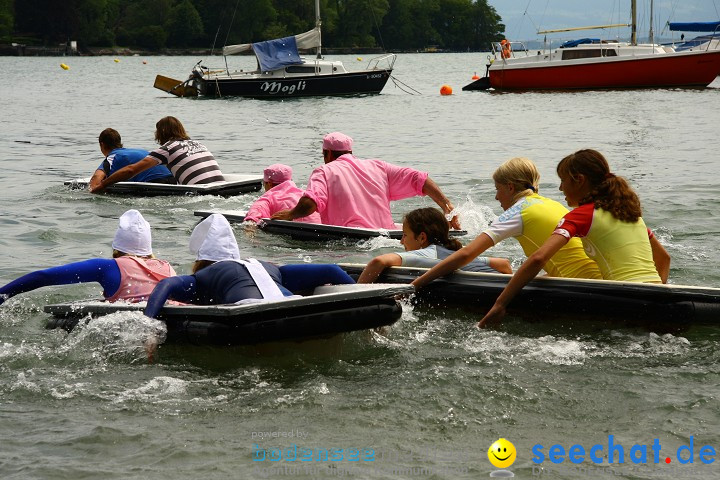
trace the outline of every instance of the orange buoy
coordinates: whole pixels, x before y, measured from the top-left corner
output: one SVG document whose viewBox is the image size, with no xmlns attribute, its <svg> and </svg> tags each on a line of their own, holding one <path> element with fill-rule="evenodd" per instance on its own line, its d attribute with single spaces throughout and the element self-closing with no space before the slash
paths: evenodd
<svg viewBox="0 0 720 480">
<path fill-rule="evenodd" d="M 448 85 L 443 85 L 440 90 L 440 94 L 444 96 L 448 95 L 452 95 L 453 91 L 451 87 Z"/>
<path fill-rule="evenodd" d="M 472 80 L 477 80 L 479 79 L 479 75 L 478 77 L 476 71 L 475 73 L 472 77 Z"/>
</svg>

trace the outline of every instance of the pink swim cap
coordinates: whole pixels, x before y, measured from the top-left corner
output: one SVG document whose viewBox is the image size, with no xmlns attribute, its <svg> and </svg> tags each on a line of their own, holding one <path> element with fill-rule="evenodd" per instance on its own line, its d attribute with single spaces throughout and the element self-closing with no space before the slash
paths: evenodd
<svg viewBox="0 0 720 480">
<path fill-rule="evenodd" d="M 340 132 L 333 132 L 326 135 L 323 140 L 323 149 L 333 151 L 352 151 L 353 142 L 352 138 Z"/>
<path fill-rule="evenodd" d="M 264 169 L 264 176 L 263 181 L 275 184 L 279 184 L 292 179 L 292 167 L 282 164 L 273 164 Z"/>
</svg>

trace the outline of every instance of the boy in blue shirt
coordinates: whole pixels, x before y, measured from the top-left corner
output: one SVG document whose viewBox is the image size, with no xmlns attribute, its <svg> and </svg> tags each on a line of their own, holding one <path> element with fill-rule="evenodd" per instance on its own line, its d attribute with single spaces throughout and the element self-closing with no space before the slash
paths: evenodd
<svg viewBox="0 0 720 480">
<path fill-rule="evenodd" d="M 111 128 L 107 128 L 101 132 L 98 138 L 101 152 L 106 157 L 98 167 L 91 179 L 89 185 L 90 191 L 93 191 L 95 186 L 99 185 L 104 179 L 116 171 L 128 165 L 133 164 L 147 157 L 149 152 L 141 149 L 135 149 L 123 148 L 120 135 L 117 131 Z M 159 165 L 143 171 L 127 180 L 133 182 L 145 182 L 169 184 L 175 184 L 176 182 L 171 172 L 164 165 Z"/>
</svg>

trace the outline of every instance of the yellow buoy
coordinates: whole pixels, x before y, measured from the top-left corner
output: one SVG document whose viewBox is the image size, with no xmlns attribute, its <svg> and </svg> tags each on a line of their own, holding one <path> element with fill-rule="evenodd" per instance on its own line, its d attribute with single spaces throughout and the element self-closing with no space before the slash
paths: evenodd
<svg viewBox="0 0 720 480">
<path fill-rule="evenodd" d="M 357 57 L 357 61 L 362 61 L 362 58 L 361 57 Z"/>
<path fill-rule="evenodd" d="M 451 87 L 448 85 L 443 85 L 440 90 L 440 94 L 445 96 L 446 95 L 452 95 L 453 91 Z"/>
<path fill-rule="evenodd" d="M 120 61 L 120 60 L 116 58 L 115 60 L 114 58 L 114 62 L 116 63 L 119 63 Z"/>
<path fill-rule="evenodd" d="M 63 70 L 69 70 L 70 68 L 69 66 L 63 63 L 61 63 L 60 66 Z"/>
</svg>

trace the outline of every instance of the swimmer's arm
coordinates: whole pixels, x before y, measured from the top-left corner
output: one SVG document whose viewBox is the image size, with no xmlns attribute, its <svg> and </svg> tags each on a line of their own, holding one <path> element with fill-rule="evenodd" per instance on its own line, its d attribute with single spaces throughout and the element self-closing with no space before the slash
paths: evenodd
<svg viewBox="0 0 720 480">
<path fill-rule="evenodd" d="M 148 299 L 144 314 L 151 318 L 157 318 L 165 303 L 169 298 L 175 300 L 186 303 L 192 303 L 196 297 L 196 278 L 192 275 L 185 275 L 166 278 L 159 282 L 156 286 Z"/>
<path fill-rule="evenodd" d="M 368 263 L 358 279 L 357 283 L 373 283 L 387 267 L 402 265 L 402 258 L 399 254 L 391 253 L 389 254 L 381 255 L 374 258 Z"/>
<path fill-rule="evenodd" d="M 669 254 L 654 235 L 649 238 L 651 247 L 653 259 L 658 273 L 664 285 L 668 281 L 671 259 Z"/>
</svg>

